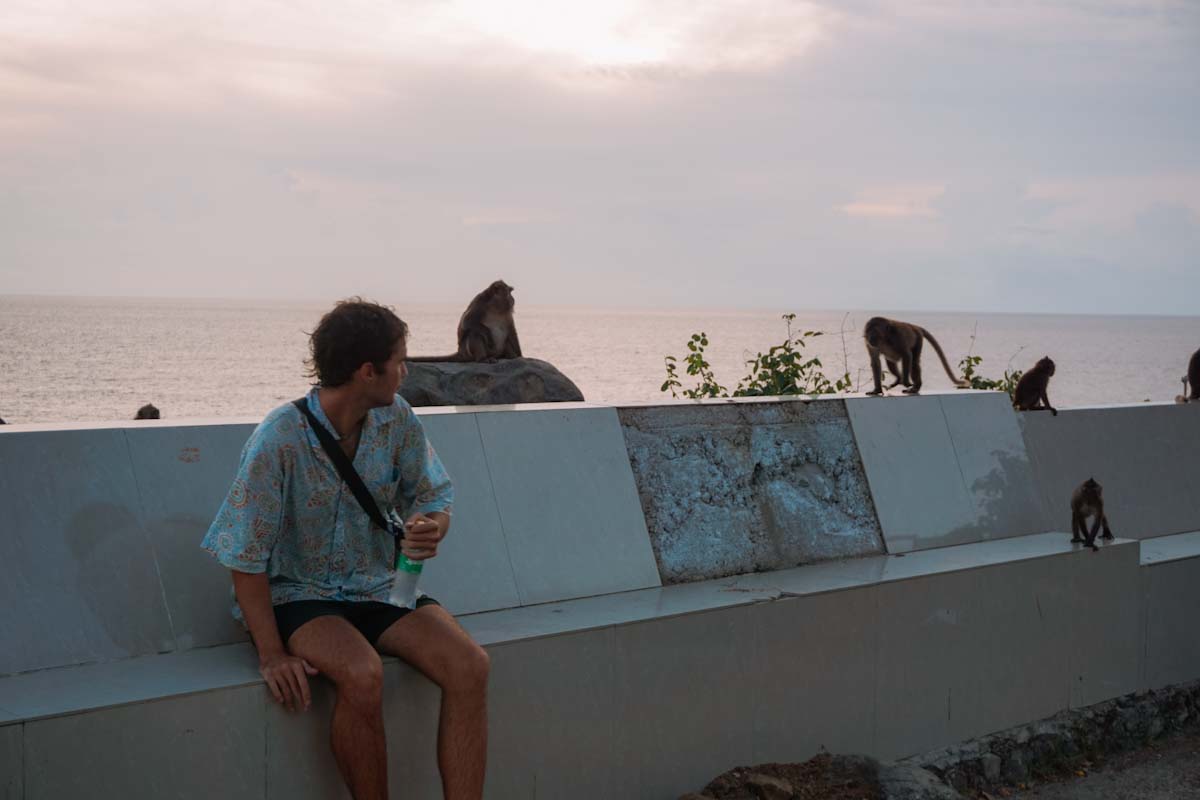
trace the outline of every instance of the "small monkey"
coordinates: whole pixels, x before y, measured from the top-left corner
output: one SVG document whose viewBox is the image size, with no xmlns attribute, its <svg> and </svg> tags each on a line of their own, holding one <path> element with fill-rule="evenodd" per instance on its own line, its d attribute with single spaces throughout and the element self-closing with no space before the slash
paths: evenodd
<svg viewBox="0 0 1200 800">
<path fill-rule="evenodd" d="M 1185 403 L 1193 401 L 1200 400 L 1200 350 L 1197 350 L 1190 358 L 1188 366 L 1187 375 L 1183 378 L 1184 390 L 1183 395 L 1177 396 L 1176 401 Z"/>
<path fill-rule="evenodd" d="M 1038 361 L 1034 367 L 1022 375 L 1014 389 L 1013 406 L 1016 410 L 1027 411 L 1047 409 L 1056 417 L 1057 411 L 1051 405 L 1047 395 L 1047 388 L 1050 377 L 1054 375 L 1056 370 L 1055 363 L 1048 357 L 1044 357 Z"/>
<path fill-rule="evenodd" d="M 457 328 L 458 350 L 455 354 L 433 357 L 413 357 L 406 359 L 411 362 L 491 362 L 499 359 L 520 358 L 522 354 L 514 321 L 513 311 L 515 303 L 512 293 L 513 287 L 498 279 L 473 298 L 461 317 Z"/>
<path fill-rule="evenodd" d="M 1102 487 L 1092 478 L 1090 478 L 1074 490 L 1071 500 L 1072 522 L 1072 543 L 1081 542 L 1094 550 L 1098 550 L 1094 542 L 1098 531 L 1103 530 L 1102 539 L 1109 540 L 1114 538 L 1105 515 L 1102 494 Z M 1086 523 L 1089 517 L 1095 517 L 1089 534 Z"/>
<path fill-rule="evenodd" d="M 148 403 L 139 408 L 136 413 L 135 420 L 157 420 L 161 418 L 160 410 L 152 404 Z"/>
<path fill-rule="evenodd" d="M 961 388 L 969 384 L 955 376 L 941 348 L 929 331 L 917 325 L 881 317 L 872 317 L 864 327 L 864 337 L 871 362 L 872 373 L 874 378 L 874 390 L 865 394 L 870 395 L 879 395 L 883 393 L 880 358 L 882 354 L 888 369 L 895 379 L 887 388 L 892 388 L 901 383 L 905 384 L 904 394 L 919 394 L 922 385 L 920 357 L 924 339 L 928 340 L 935 349 L 948 376 L 953 383 Z"/>
</svg>

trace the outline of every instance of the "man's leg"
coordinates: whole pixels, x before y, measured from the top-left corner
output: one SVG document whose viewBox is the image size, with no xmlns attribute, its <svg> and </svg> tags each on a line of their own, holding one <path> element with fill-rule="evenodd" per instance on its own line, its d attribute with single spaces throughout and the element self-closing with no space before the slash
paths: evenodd
<svg viewBox="0 0 1200 800">
<path fill-rule="evenodd" d="M 489 658 L 485 650 L 474 642 L 445 609 L 435 605 L 428 605 L 417 609 L 391 625 L 375 644 L 381 652 L 403 659 L 425 675 L 442 689 L 442 696 L 438 737 L 438 760 L 445 800 L 478 800 L 482 797 L 486 759 L 487 737 L 487 687 Z"/>
<path fill-rule="evenodd" d="M 287 643 L 289 652 L 306 660 L 334 683 L 336 695 L 331 732 L 332 749 L 340 771 L 355 800 L 387 800 L 387 758 L 382 709 L 382 663 L 379 655 L 361 633 L 341 616 L 318 616 L 298 628 Z"/>
</svg>

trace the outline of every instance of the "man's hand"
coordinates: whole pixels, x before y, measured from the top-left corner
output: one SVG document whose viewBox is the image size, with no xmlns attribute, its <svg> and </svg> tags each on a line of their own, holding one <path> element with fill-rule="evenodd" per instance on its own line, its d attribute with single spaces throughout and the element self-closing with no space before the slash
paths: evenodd
<svg viewBox="0 0 1200 800">
<path fill-rule="evenodd" d="M 412 561 L 422 561 L 436 556 L 439 544 L 446 534 L 449 524 L 449 515 L 439 512 L 431 512 L 428 516 L 420 513 L 411 515 L 405 522 L 405 532 L 400 544 L 402 553 Z"/>
<path fill-rule="evenodd" d="M 260 660 L 260 671 L 276 701 L 294 712 L 299 706 L 306 711 L 310 708 L 311 698 L 308 677 L 317 675 L 318 671 L 304 659 L 283 652 Z"/>
</svg>

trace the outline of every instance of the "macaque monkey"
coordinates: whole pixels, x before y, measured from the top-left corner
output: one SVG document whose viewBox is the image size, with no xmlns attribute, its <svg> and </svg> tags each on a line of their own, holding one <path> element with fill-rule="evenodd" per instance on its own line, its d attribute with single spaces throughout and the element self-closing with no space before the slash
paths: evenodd
<svg viewBox="0 0 1200 800">
<path fill-rule="evenodd" d="M 920 357 L 924 339 L 928 340 L 936 351 L 949 378 L 956 386 L 964 387 L 969 384 L 955 376 L 939 344 L 927 330 L 917 325 L 881 317 L 874 317 L 868 320 L 864 328 L 864 336 L 871 363 L 875 390 L 865 393 L 870 396 L 883 394 L 880 358 L 882 354 L 888 369 L 895 379 L 887 388 L 892 388 L 901 383 L 905 384 L 904 394 L 919 394 L 922 385 Z"/>
<path fill-rule="evenodd" d="M 1074 490 L 1071 500 L 1072 522 L 1072 543 L 1081 542 L 1094 550 L 1098 550 L 1094 542 L 1098 531 L 1103 530 L 1102 539 L 1109 540 L 1114 538 L 1105 515 L 1102 494 L 1102 487 L 1092 478 L 1090 478 Z M 1088 517 L 1094 517 L 1094 522 L 1089 533 L 1087 526 Z"/>
<path fill-rule="evenodd" d="M 1184 386 L 1184 390 L 1183 394 L 1176 397 L 1176 402 L 1180 402 L 1185 403 L 1193 401 L 1200 400 L 1200 350 L 1197 350 L 1190 358 L 1188 366 L 1187 375 L 1182 379 Z"/>
<path fill-rule="evenodd" d="M 1057 411 L 1051 405 L 1047 395 L 1047 388 L 1050 377 L 1054 375 L 1056 370 L 1054 362 L 1048 357 L 1044 357 L 1037 362 L 1035 366 L 1021 376 L 1014 390 L 1013 406 L 1016 410 L 1027 411 L 1047 409 L 1056 417 Z"/>
<path fill-rule="evenodd" d="M 461 316 L 457 329 L 458 349 L 455 354 L 433 357 L 413 357 L 406 359 L 411 362 L 492 362 L 500 359 L 521 358 L 522 354 L 514 321 L 513 311 L 515 303 L 512 293 L 513 287 L 498 279 L 475 297 Z"/>
</svg>

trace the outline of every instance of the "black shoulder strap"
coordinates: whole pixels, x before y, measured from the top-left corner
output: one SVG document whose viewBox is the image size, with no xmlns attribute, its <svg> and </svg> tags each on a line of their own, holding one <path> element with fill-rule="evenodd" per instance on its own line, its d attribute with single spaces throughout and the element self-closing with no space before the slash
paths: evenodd
<svg viewBox="0 0 1200 800">
<path fill-rule="evenodd" d="M 305 415 L 327 454 L 332 461 L 340 475 L 352 492 L 360 505 L 377 527 L 391 535 L 396 535 L 396 530 L 386 521 L 377 504 L 346 454 L 333 438 L 331 434 L 308 407 L 307 396 L 293 401 L 294 405 Z"/>
</svg>

